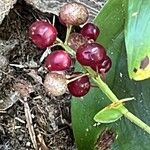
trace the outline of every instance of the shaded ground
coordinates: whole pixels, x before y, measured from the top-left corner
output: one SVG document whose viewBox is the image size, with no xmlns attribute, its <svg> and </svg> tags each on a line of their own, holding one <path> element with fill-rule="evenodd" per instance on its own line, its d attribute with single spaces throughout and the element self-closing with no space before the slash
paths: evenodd
<svg viewBox="0 0 150 150">
<path fill-rule="evenodd" d="M 14 91 L 13 85 L 16 81 L 16 80 L 20 82 L 20 79 L 24 81 L 30 82 L 32 89 L 28 98 L 28 102 L 31 112 L 32 119 L 35 132 L 36 136 L 41 135 L 49 149 L 60 150 L 70 150 L 74 149 L 74 141 L 72 131 L 70 124 L 71 121 L 70 116 L 70 95 L 66 94 L 58 98 L 47 96 L 42 86 L 31 77 L 28 73 L 34 71 L 43 78 L 47 71 L 40 69 L 42 65 L 38 62 L 43 52 L 35 47 L 28 38 L 27 34 L 27 30 L 31 23 L 36 19 L 42 18 L 52 20 L 52 16 L 40 12 L 28 6 L 23 2 L 19 1 L 14 8 L 4 20 L 0 27 L 0 40 L 4 40 L 8 41 L 0 44 L 0 54 L 6 56 L 9 64 L 6 68 L 0 71 L 0 106 L 8 105 L 9 109 L 0 112 L 0 150 L 32 150 L 33 148 L 30 138 L 28 130 L 26 127 L 26 121 L 23 103 L 19 100 L 17 100 L 22 98 L 13 98 L 14 102 L 10 101 L 10 97 L 13 97 Z M 62 39 L 65 35 L 64 28 L 59 25 L 56 18 L 56 24 Z"/>
</svg>

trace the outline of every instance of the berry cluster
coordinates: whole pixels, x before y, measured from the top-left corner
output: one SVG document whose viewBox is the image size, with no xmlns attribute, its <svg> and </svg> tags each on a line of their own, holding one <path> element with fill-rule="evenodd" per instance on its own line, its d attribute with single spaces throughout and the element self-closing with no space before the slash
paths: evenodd
<svg viewBox="0 0 150 150">
<path fill-rule="evenodd" d="M 45 66 L 49 72 L 45 78 L 44 85 L 47 91 L 56 96 L 63 95 L 66 91 L 67 88 L 73 96 L 79 97 L 83 96 L 89 92 L 90 86 L 90 81 L 89 76 L 80 72 L 74 72 L 67 80 L 67 77 L 64 78 L 64 73 L 60 75 L 60 71 L 67 71 L 72 67 L 73 63 L 71 55 L 62 49 L 57 49 L 49 54 L 45 59 Z M 76 58 L 81 65 L 90 67 L 96 72 L 102 74 L 108 72 L 112 64 L 111 60 L 107 54 L 105 48 L 101 45 L 95 42 L 100 33 L 100 31 L 98 27 L 92 23 L 86 23 L 82 28 L 79 33 L 71 33 L 67 41 L 68 46 L 75 50 L 76 54 L 75 58 Z M 46 21 L 40 20 L 41 21 L 36 21 L 30 26 L 29 31 L 29 36 L 33 43 L 38 47 L 43 49 L 50 47 L 55 43 L 56 45 L 59 41 L 56 40 L 57 36 L 57 31 L 55 27 L 50 23 Z M 68 28 L 73 25 L 78 26 L 85 23 L 88 18 L 88 12 L 85 6 L 75 2 L 71 2 L 73 3 L 68 3 L 63 6 L 60 10 L 59 17 L 60 22 Z M 62 85 L 57 85 L 60 80 Z M 59 90 L 58 86 L 59 87 L 64 89 Z"/>
</svg>

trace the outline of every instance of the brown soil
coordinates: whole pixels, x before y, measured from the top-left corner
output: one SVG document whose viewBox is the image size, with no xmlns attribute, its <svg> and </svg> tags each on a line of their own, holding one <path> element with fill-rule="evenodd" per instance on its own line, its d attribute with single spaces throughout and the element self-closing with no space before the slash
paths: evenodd
<svg viewBox="0 0 150 150">
<path fill-rule="evenodd" d="M 9 64 L 4 70 L 0 72 L 0 107 L 1 103 L 5 103 L 7 109 L 3 111 L 0 111 L 0 150 L 32 150 L 33 146 L 26 123 L 26 118 L 24 108 L 24 104 L 20 101 L 24 101 L 23 97 L 18 98 L 12 102 L 10 102 L 10 96 L 15 92 L 13 86 L 17 82 L 26 82 L 31 84 L 32 89 L 28 96 L 27 100 L 30 110 L 32 118 L 34 130 L 36 137 L 41 134 L 48 149 L 61 150 L 74 150 L 74 141 L 71 127 L 70 108 L 70 95 L 66 93 L 63 96 L 57 97 L 48 96 L 45 91 L 42 85 L 34 80 L 28 73 L 32 71 L 37 72 L 37 77 L 41 77 L 43 81 L 46 71 L 42 69 L 38 70 L 42 65 L 39 61 L 43 51 L 34 46 L 28 38 L 27 32 L 28 28 L 34 20 L 39 19 L 46 19 L 52 21 L 53 16 L 48 14 L 44 14 L 35 9 L 30 6 L 26 5 L 23 1 L 18 1 L 18 2 L 8 15 L 0 26 L 0 40 L 5 40 L 8 42 L 4 43 L 4 51 L 0 50 L 0 54 L 7 57 Z M 59 24 L 56 17 L 56 26 L 63 40 L 65 33 L 65 28 Z M 40 143 L 38 138 L 36 138 L 38 144 Z M 10 106 L 9 103 L 13 103 Z"/>
</svg>

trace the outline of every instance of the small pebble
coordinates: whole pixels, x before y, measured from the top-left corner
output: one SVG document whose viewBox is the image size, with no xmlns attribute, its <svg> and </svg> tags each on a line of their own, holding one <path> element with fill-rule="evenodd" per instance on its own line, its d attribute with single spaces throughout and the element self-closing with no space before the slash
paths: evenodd
<svg viewBox="0 0 150 150">
<path fill-rule="evenodd" d="M 32 146 L 31 145 L 31 142 L 27 142 L 26 145 L 28 147 Z"/>
</svg>

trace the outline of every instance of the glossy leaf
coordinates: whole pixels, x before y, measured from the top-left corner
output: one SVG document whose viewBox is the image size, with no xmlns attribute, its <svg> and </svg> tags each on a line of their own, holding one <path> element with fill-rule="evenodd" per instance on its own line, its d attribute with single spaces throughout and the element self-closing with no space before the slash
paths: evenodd
<svg viewBox="0 0 150 150">
<path fill-rule="evenodd" d="M 108 55 L 112 58 L 113 62 L 113 66 L 111 70 L 107 76 L 107 83 L 114 93 L 121 99 L 128 97 L 135 97 L 136 101 L 129 102 L 125 105 L 132 113 L 136 115 L 146 123 L 150 124 L 150 116 L 149 118 L 150 108 L 149 98 L 150 96 L 150 89 L 149 91 L 150 80 L 147 80 L 140 82 L 131 81 L 128 76 L 127 67 L 127 61 L 125 45 L 124 40 L 124 18 L 125 14 L 123 12 L 126 5 L 126 0 L 109 0 L 103 9 L 94 21 L 100 27 L 101 31 L 101 36 L 98 38 L 98 42 L 104 45 L 107 49 Z M 95 143 L 97 142 L 98 138 L 102 136 L 103 131 L 110 129 L 118 136 L 111 147 L 112 150 L 149 150 L 150 140 L 150 136 L 141 129 L 130 122 L 130 121 L 123 117 L 117 121 L 113 123 L 107 124 L 100 124 L 99 126 L 95 126 L 94 116 L 102 109 L 110 104 L 110 100 L 97 88 L 92 88 L 90 92 L 85 97 L 81 98 L 72 98 L 72 124 L 74 135 L 78 150 L 91 150 L 95 149 Z M 78 65 L 77 71 L 81 69 Z"/>
<path fill-rule="evenodd" d="M 92 88 L 88 94 L 82 98 L 77 98 L 73 97 L 72 100 L 71 108 L 72 116 L 72 125 L 76 143 L 79 150 L 93 150 L 98 135 L 102 133 L 105 129 L 107 125 L 102 125 L 98 127 L 94 127 L 95 123 L 94 119 L 93 119 L 97 112 L 109 104 L 109 101 L 105 95 L 97 88 Z M 95 23 L 99 26 L 101 31 L 101 35 L 98 39 L 99 42 L 105 46 L 105 48 L 109 49 L 108 54 L 113 60 L 117 60 L 120 50 L 122 46 L 123 37 L 124 19 L 124 13 L 125 1 L 121 0 L 113 0 L 107 2 L 103 9 L 97 17 L 95 21 Z M 113 61 L 113 65 L 111 70 L 108 76 L 107 81 L 111 85 L 115 84 L 113 82 L 115 74 L 115 70 L 117 63 L 117 61 Z M 77 63 L 76 67 L 75 67 L 78 71 L 82 70 L 81 66 Z M 114 8 L 116 9 L 111 9 Z M 112 11 L 111 13 L 109 12 Z"/>
<path fill-rule="evenodd" d="M 127 52 L 128 64 L 128 70 L 130 78 L 136 80 L 143 80 L 150 77 L 150 1 L 148 0 L 136 0 L 138 1 L 133 0 L 129 0 L 128 5 L 128 16 L 126 20 L 125 36 Z"/>
<path fill-rule="evenodd" d="M 107 107 L 101 110 L 94 116 L 94 120 L 99 123 L 111 123 L 116 121 L 122 117 L 124 115 L 116 108 L 111 108 Z"/>
</svg>

